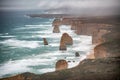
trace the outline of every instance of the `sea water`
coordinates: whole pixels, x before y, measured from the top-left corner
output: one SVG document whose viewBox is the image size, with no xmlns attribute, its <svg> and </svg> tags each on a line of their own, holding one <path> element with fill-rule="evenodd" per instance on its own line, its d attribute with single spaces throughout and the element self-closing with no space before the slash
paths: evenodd
<svg viewBox="0 0 120 80">
<path fill-rule="evenodd" d="M 51 18 L 33 18 L 27 17 L 24 15 L 28 13 L 26 12 L 1 12 L 0 17 L 0 78 L 12 76 L 16 74 L 22 73 L 25 72 L 30 72 L 38 74 L 43 74 L 43 73 L 55 71 L 55 64 L 58 60 L 63 59 L 64 59 L 67 61 L 72 61 L 68 63 L 70 65 L 67 67 L 71 68 L 78 65 L 81 60 L 85 59 L 87 53 L 90 51 L 91 47 L 91 36 L 80 35 L 76 35 L 73 30 L 69 29 L 71 28 L 71 26 L 61 25 L 60 28 L 60 33 L 53 33 L 52 21 L 55 19 Z M 59 48 L 60 43 L 60 39 L 63 33 L 67 32 L 73 39 L 73 45 L 71 46 L 67 46 L 67 51 L 60 51 Z M 46 38 L 49 44 L 50 45 L 44 45 L 43 43 L 43 39 L 41 38 Z M 79 52 L 80 53 L 80 57 L 75 57 L 75 52 Z"/>
</svg>

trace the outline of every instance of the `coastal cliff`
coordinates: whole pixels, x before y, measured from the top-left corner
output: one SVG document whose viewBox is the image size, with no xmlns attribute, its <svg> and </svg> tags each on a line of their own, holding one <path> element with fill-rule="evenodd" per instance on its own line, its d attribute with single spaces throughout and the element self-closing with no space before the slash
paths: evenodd
<svg viewBox="0 0 120 80">
<path fill-rule="evenodd" d="M 76 30 L 76 33 L 82 35 L 89 35 L 93 37 L 93 43 L 97 44 L 94 49 L 93 54 L 95 59 L 85 59 L 79 63 L 76 67 L 70 69 L 66 69 L 53 72 L 51 72 L 39 75 L 39 74 L 28 73 L 28 72 L 20 74 L 17 75 L 12 77 L 0 79 L 1 80 L 120 80 L 120 45 L 120 39 L 119 34 L 120 36 L 120 31 L 119 24 L 115 25 L 112 23 L 113 24 L 108 24 L 108 22 L 104 23 L 97 22 L 93 23 L 94 22 L 88 23 L 86 20 L 86 23 L 82 20 L 77 21 L 79 22 L 73 23 L 77 20 L 70 19 L 66 19 L 65 18 L 67 26 L 69 24 L 72 26 L 71 29 Z M 59 19 L 57 24 L 54 22 L 53 26 L 56 25 L 62 25 L 61 20 L 59 24 Z M 64 22 L 63 24 L 65 24 Z M 74 22 L 71 22 L 72 21 Z"/>
<path fill-rule="evenodd" d="M 120 58 L 102 58 L 100 59 L 86 59 L 81 62 L 78 66 L 71 69 L 62 70 L 53 72 L 47 73 L 41 75 L 37 75 L 32 73 L 27 73 L 29 72 L 21 74 L 8 78 L 0 79 L 1 80 L 119 80 L 120 78 L 120 67 L 119 62 L 120 64 Z"/>
<path fill-rule="evenodd" d="M 115 57 L 120 57 L 120 39 L 116 39 L 118 40 L 115 40 L 103 43 L 99 45 L 94 48 L 94 54 L 95 58 L 102 58 Z"/>
</svg>

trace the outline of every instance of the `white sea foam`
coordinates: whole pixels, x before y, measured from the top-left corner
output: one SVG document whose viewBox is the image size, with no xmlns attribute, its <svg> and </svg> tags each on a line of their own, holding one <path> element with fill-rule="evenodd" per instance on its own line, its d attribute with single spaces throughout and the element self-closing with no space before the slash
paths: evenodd
<svg viewBox="0 0 120 80">
<path fill-rule="evenodd" d="M 47 27 L 53 26 L 51 24 L 45 25 L 39 24 L 41 25 L 26 25 L 23 27 L 19 27 L 14 29 L 14 30 L 18 30 L 31 29 L 38 29 L 36 28 L 41 29 L 45 29 Z"/>
<path fill-rule="evenodd" d="M 79 61 L 75 62 L 72 62 L 68 63 L 68 68 L 71 68 L 77 66 L 79 63 Z"/>
<path fill-rule="evenodd" d="M 43 73 L 55 71 L 55 68 L 44 68 L 46 69 L 43 69 L 37 70 L 41 73 Z"/>
<path fill-rule="evenodd" d="M 17 36 L 13 36 L 9 35 L 7 36 L 0 36 L 0 37 L 5 38 L 13 38 Z"/>
<path fill-rule="evenodd" d="M 38 26 L 42 27 L 47 26 L 51 26 L 51 24 L 46 24 L 48 25 L 43 24 L 45 25 L 41 24 L 39 25 L 24 25 L 27 27 L 31 27 L 35 26 L 40 27 Z"/>
<path fill-rule="evenodd" d="M 0 42 L 0 43 L 13 47 L 22 47 L 31 48 L 35 48 L 40 47 L 39 42 L 40 41 L 29 41 L 21 40 L 13 39 L 9 39 L 7 40 L 6 40 L 2 42 Z"/>
<path fill-rule="evenodd" d="M 73 34 L 73 32 L 70 28 L 70 26 L 65 26 L 64 25 L 60 26 L 61 35 L 62 34 L 64 33 Z"/>
<path fill-rule="evenodd" d="M 50 43 L 49 45 L 53 47 L 58 47 L 59 45 L 59 43 Z"/>
<path fill-rule="evenodd" d="M 11 61 L 9 61 L 0 66 L 0 77 L 2 77 L 4 75 L 12 74 L 17 73 L 29 71 L 31 71 L 31 68 L 28 66 L 32 66 L 43 65 L 47 65 L 51 64 L 52 61 L 55 61 L 55 58 L 45 59 L 35 58 L 31 58 L 33 59 L 26 59 Z"/>
<path fill-rule="evenodd" d="M 39 27 L 44 30 L 37 31 L 39 30 L 33 31 L 19 32 L 22 33 L 31 33 L 31 35 L 23 35 L 22 38 L 30 38 L 28 37 L 37 38 L 50 38 L 48 39 L 49 45 L 45 47 L 49 48 L 54 47 L 59 49 L 52 51 L 54 50 L 48 51 L 50 50 L 46 50 L 42 55 L 40 51 L 40 53 L 28 56 L 25 57 L 25 59 L 12 61 L 9 61 L 0 67 L 0 71 L 3 73 L 0 73 L 0 77 L 1 76 L 8 74 L 19 73 L 17 72 L 35 71 L 35 69 L 28 66 L 38 66 L 42 65 L 46 67 L 45 68 L 39 69 L 36 70 L 41 73 L 50 72 L 55 70 L 55 62 L 56 62 L 61 59 L 65 59 L 66 61 L 70 61 L 72 62 L 68 63 L 68 67 L 71 68 L 77 66 L 81 60 L 85 59 L 86 55 L 85 57 L 86 54 L 80 53 L 80 57 L 76 58 L 75 56 L 75 52 L 78 51 L 88 52 L 91 48 L 91 38 L 90 36 L 86 36 L 76 35 L 70 28 L 70 26 L 60 26 L 60 29 L 61 33 L 52 33 L 53 27 L 50 27 L 52 25 L 48 25 L 49 27 L 48 27 L 44 25 L 24 25 L 26 26 L 20 29 L 30 29 L 39 28 Z M 12 47 L 22 48 L 20 47 L 32 48 L 43 47 L 45 46 L 44 45 L 42 46 L 40 41 L 32 41 L 22 40 L 12 39 L 8 39 L 0 43 L 11 46 Z M 59 51 L 59 50 L 60 39 L 63 33 L 67 32 L 71 37 L 72 35 L 73 41 L 74 41 L 72 46 L 68 46 L 67 49 L 67 51 Z M 53 67 L 51 68 L 48 66 L 53 65 Z M 19 31 L 19 28 L 18 29 Z M 76 62 L 73 62 L 74 61 Z"/>
</svg>

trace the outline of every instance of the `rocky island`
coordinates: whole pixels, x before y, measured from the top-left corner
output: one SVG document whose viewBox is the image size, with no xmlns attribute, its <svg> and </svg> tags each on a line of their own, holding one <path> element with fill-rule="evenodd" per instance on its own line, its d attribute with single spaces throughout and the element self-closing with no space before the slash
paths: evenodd
<svg viewBox="0 0 120 80">
<path fill-rule="evenodd" d="M 95 46 L 92 53 L 89 54 L 95 58 L 92 58 L 89 56 L 78 64 L 76 67 L 68 69 L 67 66 L 67 62 L 63 60 L 59 61 L 61 62 L 56 63 L 56 71 L 43 74 L 36 74 L 27 72 L 10 77 L 1 79 L 0 80 L 120 80 L 120 28 L 119 17 L 92 17 L 88 18 L 72 17 L 69 16 L 65 17 L 67 15 L 62 16 L 59 15 L 57 18 L 62 18 L 60 19 L 55 19 L 53 22 L 54 31 L 52 32 L 60 32 L 59 30 L 59 26 L 62 25 L 69 25 L 71 26 L 71 30 L 75 30 L 75 33 L 79 35 L 88 35 L 92 36 L 92 44 Z M 66 45 L 72 45 L 73 43 L 72 38 L 66 33 L 65 32 L 61 38 L 60 45 L 60 50 L 67 50 Z M 37 17 L 41 16 L 45 17 L 42 15 L 30 15 L 30 17 Z M 64 64 L 63 65 L 63 66 L 60 65 Z M 49 14 L 48 17 L 50 16 Z M 65 36 L 66 38 L 63 37 Z"/>
</svg>

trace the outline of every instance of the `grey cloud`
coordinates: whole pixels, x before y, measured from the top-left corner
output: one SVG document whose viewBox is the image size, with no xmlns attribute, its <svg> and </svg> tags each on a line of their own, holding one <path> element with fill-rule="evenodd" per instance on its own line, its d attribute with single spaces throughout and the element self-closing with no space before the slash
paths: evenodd
<svg viewBox="0 0 120 80">
<path fill-rule="evenodd" d="M 0 7 L 0 9 L 4 9 L 2 10 L 6 9 L 17 10 L 17 9 L 22 10 L 44 10 L 49 13 L 66 13 L 81 14 L 81 15 L 84 14 L 94 14 L 92 13 L 96 14 L 94 13 L 99 14 L 114 14 L 119 13 L 118 10 L 120 7 L 119 3 L 120 1 L 120 0 L 1 0 Z"/>
</svg>

